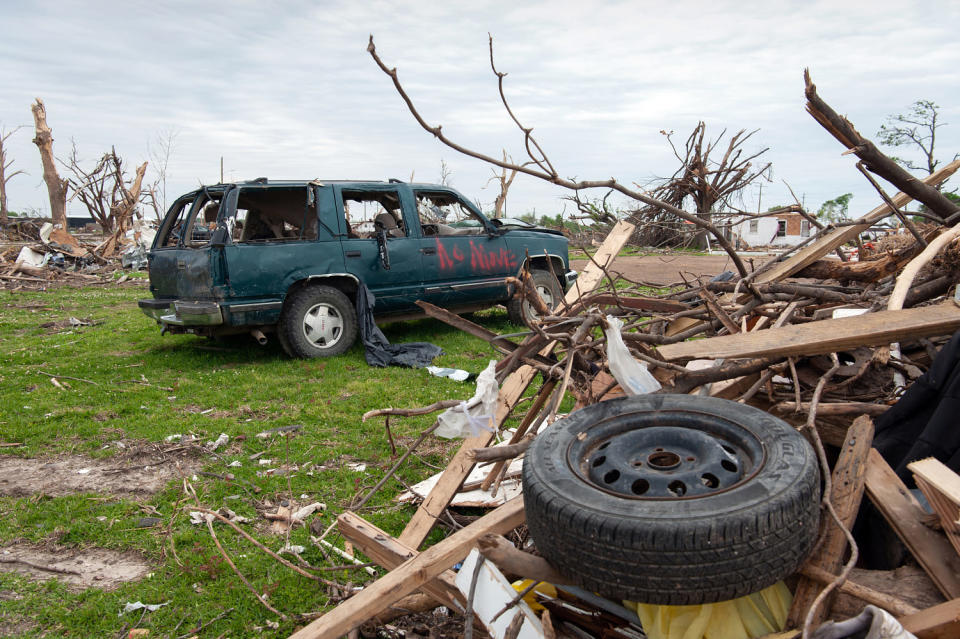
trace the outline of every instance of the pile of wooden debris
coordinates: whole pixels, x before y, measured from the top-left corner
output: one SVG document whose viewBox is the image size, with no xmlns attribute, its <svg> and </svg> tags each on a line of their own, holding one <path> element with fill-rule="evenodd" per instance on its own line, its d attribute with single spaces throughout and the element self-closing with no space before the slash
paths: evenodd
<svg viewBox="0 0 960 639">
<path fill-rule="evenodd" d="M 425 312 L 488 342 L 505 355 L 496 366 L 502 389 L 493 425 L 499 430 L 534 380 L 542 380 L 532 402 L 506 445 L 492 447 L 494 431 L 467 438 L 397 539 L 348 511 L 337 519 L 341 535 L 390 572 L 292 636 L 299 638 L 341 636 L 395 607 L 409 606 L 414 592 L 430 598 L 421 608 L 442 605 L 465 614 L 468 634 L 473 624 L 498 637 L 515 636 L 524 616 L 502 615 L 515 626 L 504 632 L 504 623 L 485 621 L 475 600 L 479 568 L 465 577 L 450 570 L 475 549 L 506 573 L 531 580 L 565 582 L 561 571 L 494 535 L 506 535 L 525 524 L 523 496 L 517 496 L 423 552 L 419 550 L 479 460 L 490 464 L 481 485 L 495 500 L 511 458 L 523 455 L 537 429 L 554 421 L 561 398 L 570 390 L 581 408 L 624 393 L 608 365 L 605 334 L 609 314 L 624 322 L 623 337 L 634 359 L 644 362 L 663 387 L 657 392 L 707 395 L 745 403 L 773 413 L 797 426 L 818 451 L 827 490 L 818 543 L 790 583 L 796 588 L 784 638 L 808 633 L 831 615 L 833 590 L 885 609 L 918 637 L 958 636 L 960 622 L 960 557 L 947 538 L 956 543 L 960 477 L 928 460 L 919 481 L 943 519 L 927 515 L 881 455 L 873 448 L 873 418 L 883 414 L 930 366 L 939 349 L 960 326 L 960 308 L 955 301 L 960 228 L 933 224 L 917 229 L 919 236 L 902 234 L 858 263 L 827 259 L 828 255 L 907 203 L 911 197 L 901 193 L 850 225 L 824 229 L 809 241 L 743 277 L 716 278 L 657 295 L 616 275 L 614 257 L 635 228 L 626 222 L 615 227 L 562 305 L 548 313 L 520 344 L 442 310 L 424 304 Z M 881 592 L 850 577 L 857 555 L 850 533 L 864 490 L 942 595 L 941 603 L 919 609 L 909 591 Z M 639 636 L 620 603 L 579 600 L 561 615 L 550 605 L 537 626 L 544 636 Z M 958 161 L 930 176 L 925 183 L 937 185 L 960 167 Z M 517 282 L 533 304 L 540 301 L 527 280 Z M 383 409 L 378 415 L 410 414 L 410 410 Z M 842 605 L 833 614 L 850 613 Z"/>
</svg>

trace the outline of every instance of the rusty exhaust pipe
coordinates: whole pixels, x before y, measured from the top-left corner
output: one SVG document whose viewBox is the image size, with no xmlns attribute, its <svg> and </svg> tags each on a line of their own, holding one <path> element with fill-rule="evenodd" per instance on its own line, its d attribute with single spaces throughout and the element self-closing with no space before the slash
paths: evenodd
<svg viewBox="0 0 960 639">
<path fill-rule="evenodd" d="M 266 336 L 263 332 L 258 329 L 251 330 L 251 334 L 261 346 L 267 344 L 268 340 Z"/>
</svg>

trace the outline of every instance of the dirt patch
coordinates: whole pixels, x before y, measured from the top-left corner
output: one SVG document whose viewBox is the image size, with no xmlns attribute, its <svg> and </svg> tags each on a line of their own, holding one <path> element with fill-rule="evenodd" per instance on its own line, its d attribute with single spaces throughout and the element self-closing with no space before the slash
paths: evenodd
<svg viewBox="0 0 960 639">
<path fill-rule="evenodd" d="M 154 493 L 164 488 L 168 482 L 180 478 L 182 473 L 189 475 L 200 469 L 202 462 L 190 449 L 181 446 L 133 451 L 107 458 L 97 459 L 81 456 L 66 456 L 35 458 L 0 456 L 0 495 L 22 497 L 40 493 L 55 497 L 81 492 L 123 495 Z"/>
<path fill-rule="evenodd" d="M 103 590 L 112 590 L 124 583 L 144 578 L 151 568 L 144 558 L 133 552 L 119 552 L 100 548 L 72 549 L 61 547 L 51 548 L 27 544 L 16 544 L 0 548 L 0 571 L 22 574 L 33 580 L 45 580 L 56 578 L 65 584 L 70 590 L 78 591 L 90 588 L 99 588 Z"/>
</svg>

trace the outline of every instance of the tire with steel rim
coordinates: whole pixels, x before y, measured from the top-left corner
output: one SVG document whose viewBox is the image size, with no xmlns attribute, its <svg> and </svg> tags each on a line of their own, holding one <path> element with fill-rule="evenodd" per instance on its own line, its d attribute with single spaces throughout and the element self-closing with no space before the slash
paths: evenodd
<svg viewBox="0 0 960 639">
<path fill-rule="evenodd" d="M 281 343 L 292 356 L 303 358 L 324 357 L 342 354 L 351 347 L 356 338 L 358 326 L 355 308 L 349 298 L 338 289 L 327 286 L 310 286 L 295 292 L 285 306 L 278 329 L 282 334 Z"/>
<path fill-rule="evenodd" d="M 548 308 L 553 309 L 558 305 L 563 297 L 563 290 L 558 280 L 550 271 L 533 268 L 530 272 L 535 288 Z M 525 299 L 515 299 L 510 300 L 507 304 L 508 316 L 511 322 L 518 325 L 530 325 L 538 316 L 532 305 Z"/>
<path fill-rule="evenodd" d="M 559 570 L 585 588 L 613 598 L 668 605 L 700 604 L 728 600 L 760 590 L 795 572 L 814 545 L 818 533 L 820 484 L 818 464 L 811 445 L 787 423 L 755 408 L 715 398 L 665 394 L 620 398 L 588 406 L 557 422 L 538 436 L 524 458 L 523 487 L 527 524 L 539 552 Z"/>
</svg>

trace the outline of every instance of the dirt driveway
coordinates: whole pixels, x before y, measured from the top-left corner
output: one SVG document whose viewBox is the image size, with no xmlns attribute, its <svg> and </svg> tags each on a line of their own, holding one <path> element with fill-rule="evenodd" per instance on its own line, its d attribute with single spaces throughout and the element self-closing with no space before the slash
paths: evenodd
<svg viewBox="0 0 960 639">
<path fill-rule="evenodd" d="M 610 268 L 611 272 L 618 272 L 630 280 L 663 286 L 671 284 L 680 283 L 685 279 L 689 281 L 703 276 L 711 277 L 726 270 L 736 270 L 727 255 L 694 255 L 678 253 L 672 254 L 645 256 L 619 256 Z M 755 266 L 760 266 L 772 256 L 754 254 L 741 256 L 749 270 L 751 259 Z M 585 260 L 571 260 L 571 267 L 581 272 L 589 262 Z"/>
</svg>

